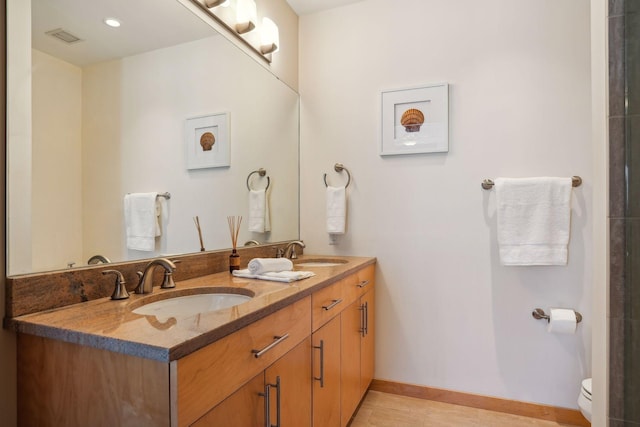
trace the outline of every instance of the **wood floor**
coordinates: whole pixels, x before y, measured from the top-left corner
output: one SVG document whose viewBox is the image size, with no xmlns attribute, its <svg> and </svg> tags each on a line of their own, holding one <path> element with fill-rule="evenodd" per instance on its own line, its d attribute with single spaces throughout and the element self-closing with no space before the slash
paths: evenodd
<svg viewBox="0 0 640 427">
<path fill-rule="evenodd" d="M 401 427 L 415 426 L 434 427 L 538 427 L 569 426 L 565 424 L 479 409 L 380 392 L 374 391 L 369 391 L 361 405 L 350 427 L 386 426 Z"/>
</svg>

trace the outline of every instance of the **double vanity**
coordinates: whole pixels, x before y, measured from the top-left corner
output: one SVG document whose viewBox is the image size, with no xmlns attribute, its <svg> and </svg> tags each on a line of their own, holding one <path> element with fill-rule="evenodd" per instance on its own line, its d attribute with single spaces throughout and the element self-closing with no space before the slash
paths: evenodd
<svg viewBox="0 0 640 427">
<path fill-rule="evenodd" d="M 355 257 L 313 257 L 305 255 L 296 261 L 294 269 L 313 271 L 316 276 L 296 282 L 283 283 L 233 277 L 227 271 L 185 279 L 176 278 L 176 288 L 166 290 L 156 286 L 149 294 L 132 294 L 129 299 L 115 300 L 106 297 L 5 319 L 5 325 L 18 333 L 18 411 L 21 425 L 30 425 L 233 426 L 346 426 L 373 378 L 375 258 Z"/>
</svg>

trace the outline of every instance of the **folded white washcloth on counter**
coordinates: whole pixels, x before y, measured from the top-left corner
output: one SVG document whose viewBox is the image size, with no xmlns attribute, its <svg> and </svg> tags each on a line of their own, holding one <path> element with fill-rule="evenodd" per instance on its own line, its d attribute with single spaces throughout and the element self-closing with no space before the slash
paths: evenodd
<svg viewBox="0 0 640 427">
<path fill-rule="evenodd" d="M 253 275 L 259 275 L 270 272 L 278 272 L 289 271 L 293 270 L 293 265 L 292 261 L 287 258 L 254 258 L 249 262 L 248 267 L 249 272 Z"/>
<path fill-rule="evenodd" d="M 249 269 L 243 269 L 239 270 L 235 270 L 231 273 L 237 277 L 256 279 L 272 281 L 285 282 L 291 282 L 296 281 L 315 276 L 315 273 L 308 271 L 291 271 L 269 272 L 264 273 L 259 275 L 250 273 Z"/>
</svg>

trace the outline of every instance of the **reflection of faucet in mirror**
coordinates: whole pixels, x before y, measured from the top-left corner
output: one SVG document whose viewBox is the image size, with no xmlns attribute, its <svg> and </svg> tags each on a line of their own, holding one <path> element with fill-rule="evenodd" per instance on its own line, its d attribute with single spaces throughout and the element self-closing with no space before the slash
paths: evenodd
<svg viewBox="0 0 640 427">
<path fill-rule="evenodd" d="M 161 266 L 165 271 L 165 277 L 163 283 L 163 287 L 171 287 L 164 284 L 167 283 L 171 283 L 175 286 L 171 275 L 176 267 L 173 262 L 165 258 L 157 258 L 148 263 L 143 272 L 138 272 L 139 279 L 139 283 L 134 292 L 138 294 L 151 293 L 153 290 L 153 274 L 157 266 Z"/>
<path fill-rule="evenodd" d="M 166 321 L 162 322 L 155 316 L 150 316 L 148 315 L 144 317 L 149 323 L 151 325 L 155 328 L 159 330 L 167 330 L 173 326 L 177 324 L 177 320 L 173 317 L 168 318 Z"/>
<path fill-rule="evenodd" d="M 295 250 L 296 245 L 300 247 L 300 248 L 304 248 L 306 247 L 303 241 L 296 240 L 291 242 L 287 244 L 284 250 L 284 257 L 286 257 L 290 259 L 297 259 L 297 254 Z"/>
<path fill-rule="evenodd" d="M 87 263 L 90 265 L 95 264 L 104 263 L 108 263 L 112 262 L 106 257 L 101 255 L 94 255 L 89 259 Z"/>
<path fill-rule="evenodd" d="M 259 246 L 260 244 L 261 243 L 256 240 L 250 240 L 244 243 L 245 248 L 247 246 Z"/>
</svg>

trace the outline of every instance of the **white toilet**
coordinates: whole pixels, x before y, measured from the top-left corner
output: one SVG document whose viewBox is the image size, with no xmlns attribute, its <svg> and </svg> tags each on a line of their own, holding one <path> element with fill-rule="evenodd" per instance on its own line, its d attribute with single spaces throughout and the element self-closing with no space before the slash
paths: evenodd
<svg viewBox="0 0 640 427">
<path fill-rule="evenodd" d="M 593 379 L 589 378 L 582 381 L 581 391 L 580 395 L 578 399 L 578 405 L 584 417 L 589 421 L 591 421 L 592 405 L 592 380 Z"/>
</svg>

